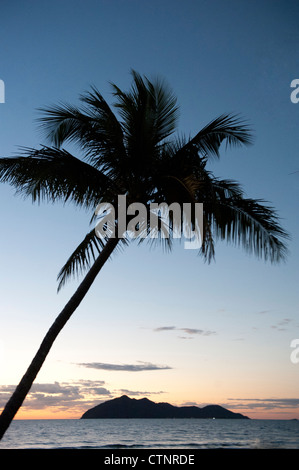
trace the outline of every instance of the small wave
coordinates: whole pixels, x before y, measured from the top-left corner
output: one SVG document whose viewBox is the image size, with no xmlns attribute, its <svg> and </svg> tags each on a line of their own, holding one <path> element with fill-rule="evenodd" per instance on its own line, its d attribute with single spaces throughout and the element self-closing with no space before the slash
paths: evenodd
<svg viewBox="0 0 299 470">
<path fill-rule="evenodd" d="M 100 446 L 97 448 L 105 449 L 109 448 L 110 449 L 129 448 L 127 449 L 136 448 L 146 448 L 146 446 L 141 444 L 140 445 L 132 444 L 124 444 L 119 443 L 115 444 L 108 444 Z"/>
<path fill-rule="evenodd" d="M 87 449 L 85 450 L 92 449 L 132 449 L 149 448 L 147 447 L 149 446 L 132 444 L 133 445 L 120 444 L 94 445 L 90 445 L 82 444 L 84 445 L 72 446 L 58 446 L 60 447 L 55 446 L 51 447 L 46 447 L 55 450 L 72 450 L 76 449 L 81 450 Z"/>
</svg>

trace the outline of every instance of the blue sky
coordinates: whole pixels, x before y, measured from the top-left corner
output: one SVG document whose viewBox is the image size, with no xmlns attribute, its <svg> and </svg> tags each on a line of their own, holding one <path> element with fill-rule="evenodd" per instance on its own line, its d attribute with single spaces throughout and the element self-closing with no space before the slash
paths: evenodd
<svg viewBox="0 0 299 470">
<path fill-rule="evenodd" d="M 107 264 L 84 301 L 59 337 L 36 381 L 36 385 L 24 406 L 24 417 L 77 417 L 90 406 L 125 391 L 131 396 L 147 396 L 154 400 L 182 403 L 217 403 L 255 417 L 298 417 L 299 364 L 290 362 L 290 341 L 299 337 L 298 300 L 298 232 L 299 159 L 298 155 L 299 105 L 291 102 L 291 80 L 299 78 L 298 31 L 298 3 L 294 1 L 252 1 L 148 0 L 26 1 L 2 1 L 0 25 L 0 78 L 5 82 L 5 103 L 0 104 L 0 156 L 13 156 L 21 146 L 37 147 L 46 142 L 37 125 L 38 108 L 61 102 L 77 103 L 80 94 L 94 84 L 111 104 L 110 80 L 126 90 L 130 84 L 130 68 L 150 77 L 159 75 L 166 79 L 177 95 L 180 108 L 179 132 L 193 135 L 212 119 L 226 112 L 239 113 L 248 121 L 254 132 L 254 144 L 249 148 L 222 150 L 220 160 L 209 164 L 216 176 L 239 180 L 249 197 L 266 199 L 277 209 L 282 224 L 291 236 L 289 257 L 284 265 L 272 266 L 247 255 L 239 249 L 223 244 L 217 245 L 215 262 L 208 266 L 192 251 L 179 246 L 170 254 L 133 246 L 118 254 Z M 15 196 L 12 187 L 0 184 L 1 305 L 0 358 L 0 407 L 21 377 L 48 328 L 76 287 L 77 281 L 72 281 L 58 295 L 56 277 L 64 262 L 89 229 L 90 214 L 70 206 L 42 204 L 38 206 Z"/>
</svg>

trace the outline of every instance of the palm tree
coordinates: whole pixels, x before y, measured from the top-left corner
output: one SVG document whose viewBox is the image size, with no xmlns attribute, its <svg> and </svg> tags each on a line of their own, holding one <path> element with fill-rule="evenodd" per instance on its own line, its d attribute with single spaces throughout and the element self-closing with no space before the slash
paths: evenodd
<svg viewBox="0 0 299 470">
<path fill-rule="evenodd" d="M 215 239 L 226 240 L 234 244 L 239 244 L 249 252 L 272 262 L 277 262 L 285 258 L 286 248 L 283 240 L 287 235 L 280 225 L 275 211 L 260 200 L 245 198 L 240 186 L 234 181 L 216 178 L 207 168 L 208 159 L 220 156 L 220 146 L 224 141 L 230 146 L 251 144 L 251 133 L 247 126 L 235 116 L 223 115 L 212 121 L 191 139 L 178 138 L 175 134 L 178 113 L 177 100 L 164 81 L 157 79 L 151 81 L 132 70 L 132 85 L 128 92 L 123 92 L 115 84 L 111 84 L 116 115 L 96 88 L 92 87 L 90 91 L 80 97 L 82 106 L 78 107 L 65 104 L 44 109 L 40 122 L 52 146 L 43 146 L 39 149 L 25 148 L 18 156 L 0 159 L 0 181 L 10 183 L 23 195 L 31 197 L 33 201 L 70 201 L 77 205 L 91 210 L 93 217 L 99 203 L 104 202 L 117 206 L 117 195 L 126 195 L 127 204 L 137 201 L 149 207 L 150 203 L 196 203 L 203 203 L 203 235 L 200 253 L 209 262 L 214 256 Z M 0 416 L 0 438 L 2 438 L 29 391 L 57 336 L 86 294 L 101 269 L 114 250 L 130 241 L 129 236 L 110 236 L 98 237 L 94 227 L 71 255 L 58 275 L 59 290 L 73 274 L 85 272 L 85 277 L 48 331 L 30 365 Z M 171 249 L 175 227 L 174 220 L 169 218 L 170 237 L 163 237 L 163 222 L 157 229 L 158 237 L 143 237 L 138 241 L 162 242 Z M 65 142 L 79 146 L 81 157 L 77 158 L 61 147 Z M 146 221 L 143 230 L 150 236 L 151 229 Z M 194 226 L 194 216 L 191 221 Z"/>
</svg>

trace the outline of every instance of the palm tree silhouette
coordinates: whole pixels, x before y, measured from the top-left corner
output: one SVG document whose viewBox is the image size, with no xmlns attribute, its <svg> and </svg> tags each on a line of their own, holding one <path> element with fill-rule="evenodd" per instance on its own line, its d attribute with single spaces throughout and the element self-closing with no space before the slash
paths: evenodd
<svg viewBox="0 0 299 470">
<path fill-rule="evenodd" d="M 178 138 L 175 134 L 178 113 L 177 100 L 164 81 L 157 79 L 151 81 L 132 70 L 132 85 L 128 92 L 123 92 L 115 84 L 111 84 L 116 114 L 95 87 L 81 96 L 82 107 L 77 107 L 65 104 L 42 110 L 41 124 L 52 146 L 43 146 L 39 149 L 25 148 L 19 156 L 0 159 L 0 181 L 10 183 L 23 195 L 31 197 L 33 201 L 71 201 L 76 205 L 90 209 L 93 214 L 100 201 L 116 205 L 118 195 L 126 195 L 127 204 L 137 201 L 149 207 L 150 203 L 197 203 L 203 203 L 203 231 L 200 252 L 205 260 L 210 261 L 214 256 L 214 245 L 216 238 L 240 245 L 249 252 L 272 262 L 277 262 L 285 258 L 286 246 L 283 240 L 288 235 L 280 226 L 276 212 L 262 201 L 246 198 L 238 183 L 217 178 L 207 169 L 207 162 L 214 157 L 219 158 L 221 143 L 225 141 L 229 146 L 251 144 L 251 133 L 247 126 L 235 116 L 223 115 L 212 121 L 192 138 Z M 30 365 L 0 416 L 0 439 L 2 438 L 29 391 L 57 336 L 86 294 L 102 267 L 117 247 L 130 241 L 127 236 L 117 237 L 98 237 L 94 227 L 69 258 L 58 275 L 59 290 L 74 273 L 85 272 L 85 276 L 75 292 L 49 329 Z M 144 237 L 139 239 L 164 243 L 171 248 L 175 227 L 174 220 L 169 218 L 170 237 L 163 237 L 163 222 L 157 230 L 158 238 Z M 83 157 L 77 158 L 61 147 L 63 143 L 78 143 Z M 149 236 L 151 229 L 146 221 L 143 228 Z"/>
</svg>

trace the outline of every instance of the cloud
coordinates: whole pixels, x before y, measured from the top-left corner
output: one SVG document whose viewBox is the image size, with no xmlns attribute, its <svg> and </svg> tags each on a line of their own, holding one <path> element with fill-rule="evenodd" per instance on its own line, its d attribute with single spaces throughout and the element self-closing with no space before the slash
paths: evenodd
<svg viewBox="0 0 299 470">
<path fill-rule="evenodd" d="M 103 402 L 124 394 L 131 396 L 146 396 L 162 394 L 167 392 L 159 391 L 154 392 L 146 391 L 138 391 L 123 389 L 109 391 L 105 386 L 105 382 L 101 380 L 79 380 L 74 382 L 34 383 L 22 406 L 23 410 L 28 412 L 40 410 L 47 410 L 55 413 L 59 412 L 70 413 L 72 417 L 76 416 L 80 417 L 86 410 L 95 406 Z M 0 410 L 3 408 L 14 391 L 17 385 L 0 385 Z"/>
<path fill-rule="evenodd" d="M 50 407 L 55 411 L 77 411 L 79 413 L 99 403 L 102 398 L 112 397 L 112 393 L 108 389 L 104 387 L 105 381 L 88 381 L 80 380 L 76 382 L 64 383 L 53 382 L 55 383 L 34 383 L 23 404 L 24 408 L 32 410 L 42 410 Z M 16 387 L 15 385 L 0 385 L 0 408 L 4 407 L 10 397 L 14 391 Z"/>
<path fill-rule="evenodd" d="M 136 361 L 140 364 L 119 364 L 101 363 L 97 362 L 87 363 L 78 363 L 77 365 L 88 368 L 104 370 L 115 371 L 120 371 L 135 372 L 155 370 L 160 370 L 173 369 L 166 365 L 157 365 L 150 363 L 146 362 Z"/>
<path fill-rule="evenodd" d="M 177 328 L 174 326 L 166 326 L 164 327 L 159 327 L 154 329 L 155 332 L 165 331 L 174 330 Z"/>
<path fill-rule="evenodd" d="M 161 327 L 155 328 L 153 330 L 154 332 L 171 331 L 182 331 L 188 335 L 192 336 L 196 335 L 200 335 L 205 336 L 215 335 L 216 333 L 215 331 L 199 329 L 191 328 L 180 328 L 173 326 L 165 326 Z M 181 335 L 177 337 L 181 338 L 179 339 L 191 339 Z"/>
<path fill-rule="evenodd" d="M 275 325 L 272 325 L 271 328 L 273 329 L 277 329 L 279 331 L 286 331 L 287 328 L 286 328 L 292 321 L 292 319 L 286 318 L 282 320 Z"/>
<path fill-rule="evenodd" d="M 208 336 L 216 334 L 216 332 L 207 330 L 196 329 L 188 328 L 179 328 L 179 330 L 183 331 L 188 334 L 191 335 L 201 335 Z"/>
<path fill-rule="evenodd" d="M 262 409 L 266 410 L 279 409 L 299 408 L 299 398 L 275 398 L 259 399 L 255 398 L 251 399 L 233 398 L 228 398 L 229 401 L 232 401 L 236 403 L 228 404 L 229 408 L 239 409 L 243 408 L 252 409 Z"/>
<path fill-rule="evenodd" d="M 148 396 L 160 394 L 166 393 L 167 392 L 161 391 L 156 392 L 140 391 L 133 391 L 126 389 L 121 389 L 117 391 L 121 394 L 124 394 L 128 396 Z"/>
</svg>

